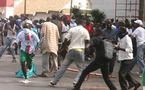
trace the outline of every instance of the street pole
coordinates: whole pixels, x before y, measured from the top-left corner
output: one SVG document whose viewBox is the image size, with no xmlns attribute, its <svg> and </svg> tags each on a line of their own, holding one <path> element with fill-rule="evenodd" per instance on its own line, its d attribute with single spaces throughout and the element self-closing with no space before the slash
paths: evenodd
<svg viewBox="0 0 145 90">
<path fill-rule="evenodd" d="M 71 18 L 71 14 L 72 4 L 73 0 L 71 0 L 70 9 L 70 20 Z"/>
<path fill-rule="evenodd" d="M 26 0 L 24 0 L 24 15 L 26 15 Z"/>
<path fill-rule="evenodd" d="M 143 13 L 143 22 L 145 22 L 145 0 L 144 0 L 144 4 Z"/>
</svg>

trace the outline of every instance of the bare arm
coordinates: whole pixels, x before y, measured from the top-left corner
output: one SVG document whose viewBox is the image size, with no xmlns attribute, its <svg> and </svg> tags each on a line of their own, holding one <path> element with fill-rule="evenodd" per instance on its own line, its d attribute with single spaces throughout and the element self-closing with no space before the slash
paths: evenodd
<svg viewBox="0 0 145 90">
<path fill-rule="evenodd" d="M 89 41 L 87 39 L 86 43 L 87 41 L 87 44 L 85 48 L 85 53 L 87 57 L 90 57 L 88 53 L 88 49 L 91 45 L 92 44 L 88 43 Z"/>
<path fill-rule="evenodd" d="M 135 39 L 135 37 L 131 36 L 131 39 Z"/>
</svg>

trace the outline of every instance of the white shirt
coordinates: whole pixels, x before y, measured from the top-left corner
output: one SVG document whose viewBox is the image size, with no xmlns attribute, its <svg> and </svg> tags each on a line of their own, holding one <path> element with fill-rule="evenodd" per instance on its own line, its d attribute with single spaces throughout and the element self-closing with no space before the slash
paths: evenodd
<svg viewBox="0 0 145 90">
<path fill-rule="evenodd" d="M 21 50 L 22 50 L 28 54 L 33 54 L 31 53 L 35 51 L 35 42 L 39 42 L 39 38 L 38 37 L 34 32 L 30 31 L 29 34 L 26 35 L 24 32 L 25 31 L 21 31 L 17 36 L 15 42 L 15 43 L 19 43 L 20 40 L 21 42 Z M 28 40 L 28 38 L 29 38 L 29 39 Z"/>
<path fill-rule="evenodd" d="M 39 32 L 37 33 L 41 33 L 41 28 L 35 29 Z M 36 24 L 42 26 L 43 24 L 42 22 L 41 24 L 39 23 Z"/>
<path fill-rule="evenodd" d="M 132 35 L 132 29 L 130 29 L 126 28 L 126 30 L 128 33 L 128 35 Z"/>
<path fill-rule="evenodd" d="M 116 29 L 116 26 L 112 24 L 111 28 L 114 30 Z"/>
<path fill-rule="evenodd" d="M 144 43 L 145 42 L 145 38 L 144 34 L 145 36 L 145 32 L 144 28 L 140 27 L 139 27 L 137 28 L 136 28 L 132 34 L 132 36 L 136 38 L 137 46 L 138 47 Z"/>
<path fill-rule="evenodd" d="M 79 48 L 84 49 L 85 47 L 85 40 L 90 40 L 90 37 L 88 31 L 82 26 L 76 26 L 78 27 L 71 28 L 66 36 L 67 39 L 71 41 L 70 45 L 69 46 L 69 50 L 74 49 L 78 49 Z"/>
<path fill-rule="evenodd" d="M 65 37 L 67 34 L 67 33 L 69 30 L 69 25 L 65 26 L 67 25 L 63 24 L 62 31 L 62 42 L 64 42 Z M 65 33 L 63 33 L 64 31 Z M 66 32 L 66 31 L 67 31 L 67 32 Z"/>
<path fill-rule="evenodd" d="M 131 38 L 127 35 L 121 39 L 118 39 L 118 46 L 121 48 L 125 49 L 125 51 L 119 50 L 118 55 L 118 60 L 122 61 L 123 60 L 129 60 L 133 59 L 133 52 L 132 54 L 133 51 L 132 42 Z"/>
</svg>

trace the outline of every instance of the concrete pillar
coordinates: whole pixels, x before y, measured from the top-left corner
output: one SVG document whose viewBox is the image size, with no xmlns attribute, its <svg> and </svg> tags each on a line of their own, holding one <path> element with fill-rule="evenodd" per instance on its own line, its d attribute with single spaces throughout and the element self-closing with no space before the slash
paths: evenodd
<svg viewBox="0 0 145 90">
<path fill-rule="evenodd" d="M 143 13 L 143 22 L 145 22 L 145 0 L 144 0 L 144 4 Z"/>
</svg>

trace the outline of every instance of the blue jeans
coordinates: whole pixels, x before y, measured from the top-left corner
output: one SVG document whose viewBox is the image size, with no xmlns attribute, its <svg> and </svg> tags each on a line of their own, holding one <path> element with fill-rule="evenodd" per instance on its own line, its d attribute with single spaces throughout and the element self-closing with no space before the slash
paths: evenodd
<svg viewBox="0 0 145 90">
<path fill-rule="evenodd" d="M 77 83 L 81 74 L 85 67 L 84 66 L 84 52 L 72 50 L 70 50 L 67 54 L 65 58 L 61 67 L 57 73 L 53 81 L 54 84 L 58 84 L 57 83 L 63 75 L 72 62 L 74 61 L 76 65 L 79 69 L 79 71 L 73 83 Z"/>
<path fill-rule="evenodd" d="M 10 49 L 10 50 L 14 61 L 16 59 L 15 52 L 13 48 L 13 44 L 15 39 L 12 39 L 5 37 L 5 41 L 3 46 L 1 50 L 0 51 L 0 58 L 2 56 L 5 50 L 9 45 Z"/>
<path fill-rule="evenodd" d="M 139 73 L 141 73 L 142 75 L 144 68 L 145 63 L 144 65 L 144 58 L 143 60 L 144 54 L 144 44 L 140 45 L 142 46 L 137 47 L 137 53 L 135 57 L 132 61 L 132 62 L 130 66 L 130 72 L 133 68 L 134 66 L 138 61 L 139 67 Z"/>
<path fill-rule="evenodd" d="M 2 36 L 3 40 L 3 46 L 6 42 L 7 36 L 6 38 L 3 34 Z"/>
</svg>

